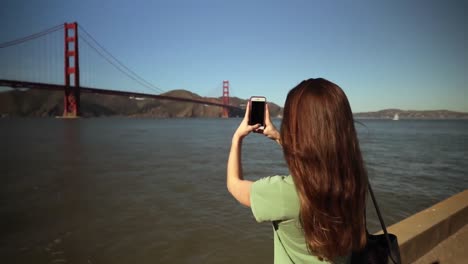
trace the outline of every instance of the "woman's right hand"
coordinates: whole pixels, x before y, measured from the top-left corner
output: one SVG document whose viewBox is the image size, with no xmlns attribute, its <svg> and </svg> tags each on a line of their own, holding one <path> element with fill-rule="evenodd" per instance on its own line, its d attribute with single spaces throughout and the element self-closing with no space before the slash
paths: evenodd
<svg viewBox="0 0 468 264">
<path fill-rule="evenodd" d="M 279 132 L 271 121 L 268 104 L 266 104 L 265 115 L 265 127 L 263 131 L 263 134 L 269 138 L 275 141 L 279 144 L 281 145 L 280 138 L 280 134 Z"/>
</svg>

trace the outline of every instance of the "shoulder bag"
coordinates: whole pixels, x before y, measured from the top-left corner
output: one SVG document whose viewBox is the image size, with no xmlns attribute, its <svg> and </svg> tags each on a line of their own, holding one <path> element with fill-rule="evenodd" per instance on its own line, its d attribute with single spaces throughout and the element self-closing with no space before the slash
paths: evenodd
<svg viewBox="0 0 468 264">
<path fill-rule="evenodd" d="M 353 252 L 351 258 L 351 264 L 401 264 L 401 259 L 399 247 L 396 235 L 388 233 L 375 198 L 369 182 L 368 184 L 368 188 L 382 228 L 384 234 L 374 235 L 369 233 L 366 227 L 367 239 L 367 243 L 365 247 L 361 250 L 357 252 Z"/>
</svg>

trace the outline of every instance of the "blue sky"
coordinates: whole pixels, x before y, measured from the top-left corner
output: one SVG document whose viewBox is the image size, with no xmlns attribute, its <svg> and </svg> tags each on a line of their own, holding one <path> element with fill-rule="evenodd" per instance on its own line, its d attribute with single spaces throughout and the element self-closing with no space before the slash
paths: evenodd
<svg viewBox="0 0 468 264">
<path fill-rule="evenodd" d="M 468 112 L 467 92 L 468 88 L 468 6 L 467 1 L 286 1 L 224 1 L 216 0 L 180 1 L 96 1 L 91 0 L 69 1 L 43 1 L 3 0 L 0 12 L 0 43 L 31 34 L 61 23 L 76 21 L 110 52 L 142 77 L 164 90 L 186 89 L 204 96 L 221 96 L 222 80 L 230 80 L 231 94 L 243 98 L 253 95 L 264 95 L 270 101 L 283 105 L 288 91 L 303 79 L 324 77 L 340 85 L 347 94 L 354 112 L 371 111 L 389 108 L 414 109 L 445 109 Z M 103 86 L 110 87 L 119 82 L 112 74 L 98 74 L 105 79 Z"/>
</svg>

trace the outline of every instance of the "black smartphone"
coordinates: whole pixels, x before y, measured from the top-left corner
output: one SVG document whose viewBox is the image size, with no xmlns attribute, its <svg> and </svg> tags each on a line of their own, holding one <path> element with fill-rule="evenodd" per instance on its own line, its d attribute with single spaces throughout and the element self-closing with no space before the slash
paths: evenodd
<svg viewBox="0 0 468 264">
<path fill-rule="evenodd" d="M 250 109 L 249 120 L 248 124 L 250 125 L 261 124 L 260 128 L 259 129 L 263 130 L 265 127 L 265 110 L 266 98 L 262 96 L 252 96 L 250 99 Z"/>
</svg>

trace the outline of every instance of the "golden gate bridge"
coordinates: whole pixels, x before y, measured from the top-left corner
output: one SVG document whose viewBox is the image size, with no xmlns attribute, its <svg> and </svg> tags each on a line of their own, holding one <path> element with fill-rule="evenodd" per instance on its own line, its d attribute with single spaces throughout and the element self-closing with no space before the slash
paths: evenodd
<svg viewBox="0 0 468 264">
<path fill-rule="evenodd" d="M 43 77 L 51 73 L 41 74 L 41 69 L 45 68 L 49 71 L 57 71 L 61 65 L 57 54 L 46 54 L 41 60 L 51 60 L 46 67 L 42 63 L 33 63 L 23 58 L 28 57 L 25 51 L 18 51 L 14 54 L 6 53 L 11 59 L 5 67 L 0 69 L 0 87 L 22 88 L 64 91 L 63 117 L 80 117 L 80 93 L 91 93 L 126 96 L 131 97 L 141 97 L 165 100 L 169 100 L 200 104 L 216 106 L 220 107 L 220 116 L 227 118 L 231 110 L 240 110 L 239 106 L 229 105 L 229 81 L 223 80 L 221 102 L 212 101 L 194 98 L 185 98 L 161 94 L 163 90 L 147 81 L 124 64 L 109 52 L 100 44 L 83 28 L 76 22 L 58 25 L 25 37 L 6 42 L 0 44 L 0 50 L 6 50 L 10 47 L 19 46 L 24 43 L 50 35 L 63 30 L 63 61 L 63 71 L 64 77 L 62 82 Z M 97 54 L 129 79 L 150 91 L 152 93 L 132 90 L 118 90 L 109 88 L 81 85 L 80 74 L 80 39 Z M 48 46 L 56 47 L 58 38 L 43 42 L 42 52 L 47 53 Z M 85 38 L 79 38 L 78 30 L 84 33 Z M 96 69 L 92 69 L 88 75 L 92 75 Z M 19 64 L 12 68 L 11 64 Z M 30 72 L 37 72 L 35 75 Z M 36 64 L 36 67 L 30 65 Z"/>
</svg>

